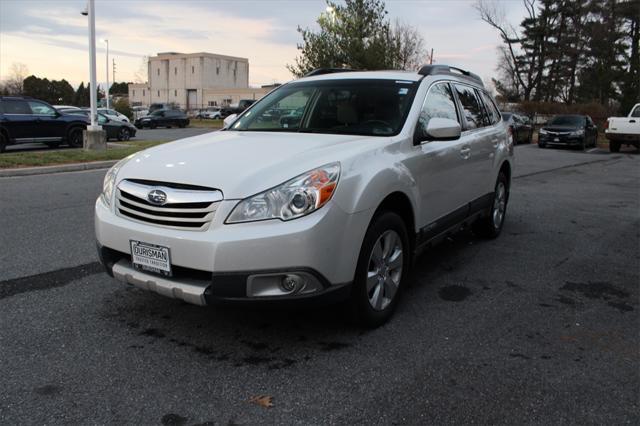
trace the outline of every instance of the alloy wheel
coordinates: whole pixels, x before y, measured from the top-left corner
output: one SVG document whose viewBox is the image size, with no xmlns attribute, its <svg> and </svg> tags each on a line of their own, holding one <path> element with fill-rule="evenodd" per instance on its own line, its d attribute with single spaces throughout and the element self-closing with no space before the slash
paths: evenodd
<svg viewBox="0 0 640 426">
<path fill-rule="evenodd" d="M 399 287 L 402 275 L 403 261 L 403 246 L 401 238 L 395 230 L 387 230 L 378 238 L 372 249 L 369 259 L 367 271 L 366 288 L 369 303 L 374 310 L 381 311 L 385 309 L 393 300 Z"/>
<path fill-rule="evenodd" d="M 503 221 L 506 208 L 506 188 L 504 182 L 499 182 L 497 186 L 494 201 L 492 215 L 493 224 L 496 229 L 499 229 Z"/>
</svg>

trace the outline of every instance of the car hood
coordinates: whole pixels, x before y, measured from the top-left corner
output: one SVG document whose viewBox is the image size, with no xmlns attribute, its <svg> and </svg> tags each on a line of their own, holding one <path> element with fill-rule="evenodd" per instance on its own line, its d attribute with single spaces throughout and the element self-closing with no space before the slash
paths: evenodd
<svg viewBox="0 0 640 426">
<path fill-rule="evenodd" d="M 570 132 L 580 130 L 582 130 L 582 127 L 574 126 L 557 126 L 552 125 L 548 126 L 544 126 L 540 129 L 546 130 L 544 131 L 559 132 Z"/>
<path fill-rule="evenodd" d="M 216 188 L 223 192 L 225 199 L 242 199 L 278 185 L 306 171 L 344 158 L 370 148 L 375 143 L 368 137 L 349 135 L 325 135 L 296 133 L 218 131 L 161 145 L 138 153 L 122 166 L 118 175 L 118 181 L 128 178 L 187 184 Z"/>
</svg>

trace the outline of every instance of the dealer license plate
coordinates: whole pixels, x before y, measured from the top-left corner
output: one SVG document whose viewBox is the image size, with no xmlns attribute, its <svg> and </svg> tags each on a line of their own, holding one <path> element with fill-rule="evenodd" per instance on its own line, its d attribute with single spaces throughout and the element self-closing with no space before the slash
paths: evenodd
<svg viewBox="0 0 640 426">
<path fill-rule="evenodd" d="M 559 138 L 554 138 L 554 142 L 559 142 Z"/>
<path fill-rule="evenodd" d="M 166 276 L 171 276 L 172 274 L 170 256 L 170 251 L 168 247 L 161 246 L 133 240 L 130 240 L 132 260 L 134 268 L 145 271 L 157 273 Z"/>
</svg>

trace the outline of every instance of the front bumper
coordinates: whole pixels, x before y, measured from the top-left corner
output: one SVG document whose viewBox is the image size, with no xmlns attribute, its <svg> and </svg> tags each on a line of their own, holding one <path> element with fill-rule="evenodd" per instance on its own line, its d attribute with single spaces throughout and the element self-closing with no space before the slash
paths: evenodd
<svg viewBox="0 0 640 426">
<path fill-rule="evenodd" d="M 539 134 L 538 139 L 538 143 L 549 145 L 580 146 L 583 142 L 586 136 L 571 136 L 564 134 L 557 135 L 551 134 Z"/>
<path fill-rule="evenodd" d="M 348 294 L 349 286 L 353 279 L 361 244 L 373 211 L 364 211 L 349 215 L 332 202 L 310 215 L 287 222 L 276 220 L 228 225 L 223 222 L 238 201 L 222 201 L 208 229 L 201 231 L 170 229 L 139 222 L 120 216 L 99 199 L 96 203 L 95 226 L 100 256 L 108 272 L 121 281 L 171 297 L 197 304 L 208 304 L 220 301 L 296 300 Z M 173 277 L 167 278 L 133 269 L 130 260 L 130 239 L 170 248 Z M 309 292 L 278 293 L 255 290 L 257 280 L 262 280 L 262 286 L 272 275 L 276 281 L 288 274 L 302 275 L 316 290 Z"/>
</svg>

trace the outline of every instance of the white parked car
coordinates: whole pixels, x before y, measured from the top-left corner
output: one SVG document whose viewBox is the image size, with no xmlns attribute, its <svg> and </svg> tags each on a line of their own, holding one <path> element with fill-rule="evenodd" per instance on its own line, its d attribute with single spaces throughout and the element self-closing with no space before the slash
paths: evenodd
<svg viewBox="0 0 640 426">
<path fill-rule="evenodd" d="M 637 149 L 640 149 L 640 103 L 637 103 L 631 110 L 627 117 L 611 117 L 607 119 L 605 130 L 605 135 L 609 142 L 610 152 L 619 152 L 621 145 L 625 144 L 633 146 Z"/>
<path fill-rule="evenodd" d="M 358 72 L 314 71 L 306 77 L 281 86 L 243 112 L 229 128 L 148 149 L 122 160 L 107 172 L 95 209 L 95 227 L 100 257 L 108 273 L 122 282 L 201 306 L 215 302 L 282 301 L 301 303 L 308 299 L 350 300 L 363 325 L 378 326 L 391 316 L 412 264 L 419 251 L 469 223 L 481 236 L 496 237 L 503 228 L 513 168 L 513 142 L 495 104 L 475 74 L 441 65 L 425 66 L 417 73 L 394 71 Z M 276 105 L 303 108 L 302 113 L 284 121 L 267 118 Z"/>
<path fill-rule="evenodd" d="M 97 112 L 101 113 L 106 116 L 110 119 L 117 120 L 117 121 L 130 122 L 129 121 L 128 117 L 112 109 L 102 108 L 97 108 Z"/>
</svg>

